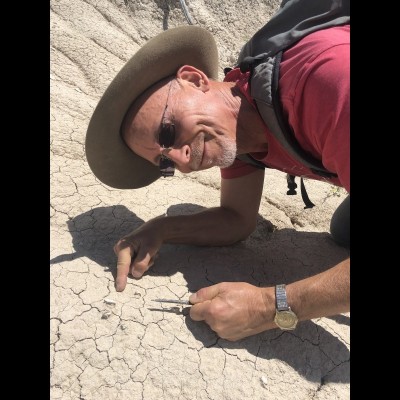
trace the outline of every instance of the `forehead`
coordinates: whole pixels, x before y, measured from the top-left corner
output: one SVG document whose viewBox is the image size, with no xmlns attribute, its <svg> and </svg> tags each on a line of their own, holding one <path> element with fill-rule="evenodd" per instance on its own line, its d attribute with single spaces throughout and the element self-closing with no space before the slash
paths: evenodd
<svg viewBox="0 0 400 400">
<path fill-rule="evenodd" d="M 157 127 L 156 131 L 150 136 L 155 137 L 158 133 L 163 111 L 164 110 L 167 93 L 168 83 L 170 79 L 166 79 L 159 82 L 141 94 L 132 104 L 126 114 L 121 127 L 122 136 L 126 139 L 130 136 L 143 136 L 143 132 L 147 132 L 152 127 Z"/>
<path fill-rule="evenodd" d="M 164 111 L 169 85 L 171 78 L 167 78 L 159 82 L 140 95 L 131 106 L 124 119 L 121 129 L 121 136 L 131 150 L 142 157 L 154 162 L 153 158 L 158 155 L 159 151 L 159 146 L 157 146 L 158 138 L 161 126 L 162 115 Z M 156 152 L 156 156 L 153 153 Z"/>
</svg>

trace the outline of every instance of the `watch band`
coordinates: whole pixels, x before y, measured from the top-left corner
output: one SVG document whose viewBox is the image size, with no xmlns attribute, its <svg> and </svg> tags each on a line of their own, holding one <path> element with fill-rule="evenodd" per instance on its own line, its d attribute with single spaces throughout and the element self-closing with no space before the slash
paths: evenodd
<svg viewBox="0 0 400 400">
<path fill-rule="evenodd" d="M 274 321 L 279 328 L 283 330 L 292 330 L 296 328 L 298 322 L 298 318 L 294 312 L 291 309 L 288 304 L 286 290 L 286 284 L 275 285 L 276 310 L 276 313 L 274 319 Z"/>
<path fill-rule="evenodd" d="M 290 309 L 287 302 L 286 288 L 286 284 L 280 284 L 275 286 L 276 307 L 277 311 L 286 311 Z"/>
</svg>

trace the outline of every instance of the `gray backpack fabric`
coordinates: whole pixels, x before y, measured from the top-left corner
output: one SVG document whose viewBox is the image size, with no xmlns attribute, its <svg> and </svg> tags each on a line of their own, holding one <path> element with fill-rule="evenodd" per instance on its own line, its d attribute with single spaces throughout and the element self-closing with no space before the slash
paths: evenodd
<svg viewBox="0 0 400 400">
<path fill-rule="evenodd" d="M 237 63 L 242 72 L 250 71 L 250 93 L 256 104 L 258 111 L 269 129 L 287 152 L 316 174 L 327 177 L 332 177 L 337 175 L 325 169 L 320 161 L 316 159 L 302 149 L 296 140 L 286 119 L 283 115 L 281 103 L 279 97 L 279 83 L 280 62 L 283 51 L 290 47 L 307 35 L 318 30 L 350 23 L 350 0 L 283 0 L 279 9 L 272 17 L 242 48 Z M 247 155 L 239 155 L 238 158 L 255 165 L 265 168 L 267 166 Z M 292 176 L 292 190 L 288 181 L 290 194 L 294 194 L 293 189 L 296 185 Z"/>
</svg>

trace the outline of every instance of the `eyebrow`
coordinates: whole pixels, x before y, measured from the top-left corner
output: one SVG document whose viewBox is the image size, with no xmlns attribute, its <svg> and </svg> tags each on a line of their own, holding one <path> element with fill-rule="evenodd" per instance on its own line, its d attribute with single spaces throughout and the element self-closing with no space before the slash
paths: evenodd
<svg viewBox="0 0 400 400">
<path fill-rule="evenodd" d="M 158 142 L 161 129 L 161 124 L 159 128 L 155 133 L 154 132 L 153 139 L 154 139 L 157 144 Z"/>
</svg>

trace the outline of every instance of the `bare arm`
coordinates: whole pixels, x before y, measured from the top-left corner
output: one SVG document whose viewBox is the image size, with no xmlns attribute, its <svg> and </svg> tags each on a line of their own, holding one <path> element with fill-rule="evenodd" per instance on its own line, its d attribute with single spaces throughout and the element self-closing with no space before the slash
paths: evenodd
<svg viewBox="0 0 400 400">
<path fill-rule="evenodd" d="M 300 320 L 306 320 L 321 317 L 334 315 L 350 311 L 350 257 L 330 269 L 321 273 L 293 283 L 287 286 L 287 291 L 288 301 L 292 308 Z"/>
<path fill-rule="evenodd" d="M 162 219 L 163 243 L 181 243 L 197 245 L 218 246 L 231 244 L 246 238 L 254 231 L 260 203 L 263 185 L 264 174 L 264 170 L 258 170 L 243 177 L 235 179 L 222 179 L 221 184 L 221 196 L 220 207 L 211 208 L 189 216 L 173 216 Z"/>
<path fill-rule="evenodd" d="M 274 322 L 275 310 L 275 291 L 274 287 L 261 288 L 242 282 L 235 283 L 226 282 L 201 289 L 190 297 L 190 301 L 195 304 L 191 309 L 190 314 L 191 318 L 197 321 L 204 320 L 222 338 L 233 341 L 277 327 Z M 308 278 L 287 285 L 288 304 L 297 315 L 300 321 L 339 314 L 350 310 L 350 259 L 347 259 L 328 270 Z"/>
<path fill-rule="evenodd" d="M 180 216 L 160 216 L 149 221 L 122 239 L 113 247 L 118 258 L 116 284 L 117 292 L 125 289 L 128 274 L 131 273 L 133 277 L 140 278 L 143 274 L 153 264 L 155 256 L 163 243 L 174 243 L 211 246 L 228 245 L 244 239 L 255 229 L 257 216 L 263 187 L 264 171 L 259 170 L 240 178 L 221 181 L 221 200 L 220 207 L 211 208 L 192 215 Z"/>
</svg>

